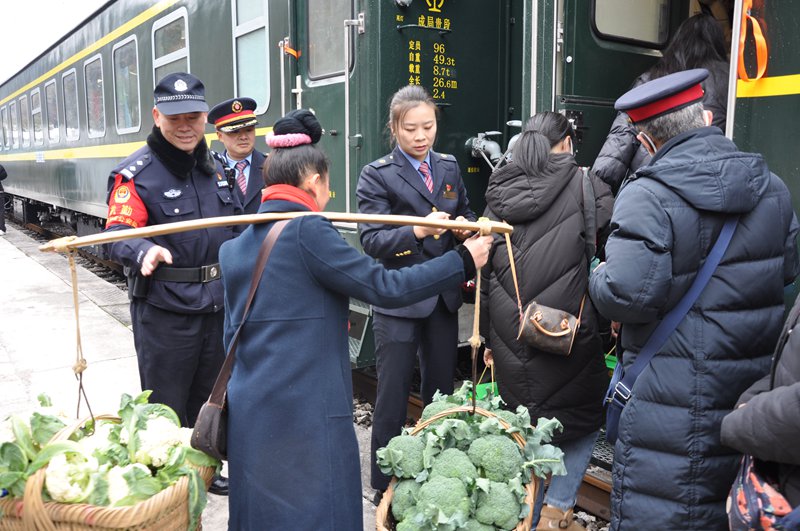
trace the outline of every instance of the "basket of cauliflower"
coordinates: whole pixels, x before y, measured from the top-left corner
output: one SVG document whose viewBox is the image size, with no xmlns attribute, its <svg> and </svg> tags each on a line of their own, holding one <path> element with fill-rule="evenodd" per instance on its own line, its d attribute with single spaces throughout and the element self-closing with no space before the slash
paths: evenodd
<svg viewBox="0 0 800 531">
<path fill-rule="evenodd" d="M 0 427 L 0 529 L 83 530 L 192 530 L 200 528 L 200 517 L 206 504 L 206 490 L 220 462 L 189 446 L 191 429 L 182 428 L 175 412 L 164 404 L 148 404 L 149 390 L 135 397 L 123 394 L 118 415 L 100 415 L 67 425 L 62 417 L 52 414 L 45 409 L 34 412 L 27 421 L 23 416 L 11 416 Z M 48 399 L 40 394 L 40 404 L 50 406 Z"/>
<path fill-rule="evenodd" d="M 474 410 L 471 404 L 471 381 L 466 383 L 452 395 L 437 395 L 423 411 L 420 421 L 377 451 L 378 462 L 383 472 L 394 476 L 378 507 L 376 514 L 377 531 L 446 531 L 455 530 L 478 531 L 507 530 L 530 531 L 536 490 L 547 473 L 565 475 L 562 450 L 548 443 L 561 424 L 555 419 L 539 419 L 536 427 L 531 426 L 528 410 L 521 406 L 515 413 L 502 409 L 502 400 L 498 397 L 478 401 Z"/>
</svg>

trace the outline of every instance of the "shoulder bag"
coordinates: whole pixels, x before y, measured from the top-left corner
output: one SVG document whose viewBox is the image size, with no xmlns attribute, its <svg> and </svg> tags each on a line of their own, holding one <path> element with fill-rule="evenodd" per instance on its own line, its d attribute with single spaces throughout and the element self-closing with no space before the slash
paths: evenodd
<svg viewBox="0 0 800 531">
<path fill-rule="evenodd" d="M 634 382 L 686 315 L 707 284 L 728 247 L 738 222 L 738 216 L 732 216 L 727 219 L 713 247 L 688 290 L 674 308 L 668 312 L 656 328 L 627 371 L 623 369 L 622 358 L 619 358 L 606 394 L 605 402 L 607 406 L 606 415 L 606 439 L 611 445 L 617 441 L 619 420 L 623 409 L 631 397 Z"/>
<path fill-rule="evenodd" d="M 227 385 L 230 378 L 235 358 L 235 352 L 243 325 L 246 321 L 252 301 L 270 254 L 275 242 L 290 220 L 280 220 L 270 229 L 262 243 L 259 252 L 244 310 L 242 320 L 231 341 L 226 357 L 208 400 L 202 406 L 192 432 L 190 443 L 192 447 L 205 453 L 219 460 L 227 460 L 227 422 L 228 418 L 227 397 Z"/>
</svg>

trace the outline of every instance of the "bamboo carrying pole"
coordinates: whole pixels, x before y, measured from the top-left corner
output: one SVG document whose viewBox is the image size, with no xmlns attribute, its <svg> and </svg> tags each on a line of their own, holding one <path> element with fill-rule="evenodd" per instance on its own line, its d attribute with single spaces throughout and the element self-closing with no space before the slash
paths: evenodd
<svg viewBox="0 0 800 531">
<path fill-rule="evenodd" d="M 293 212 L 228 216 L 191 220 L 132 229 L 107 232 L 81 237 L 70 236 L 52 240 L 40 246 L 39 250 L 43 252 L 66 252 L 82 247 L 136 238 L 144 238 L 193 230 L 225 226 L 262 223 L 311 215 L 323 216 L 334 222 L 377 223 L 393 225 L 413 225 L 461 230 L 470 230 L 486 234 L 490 232 L 503 233 L 513 233 L 513 227 L 505 223 L 490 221 L 480 221 L 476 222 L 448 220 L 436 220 L 413 216 L 360 214 L 327 212 Z"/>
</svg>

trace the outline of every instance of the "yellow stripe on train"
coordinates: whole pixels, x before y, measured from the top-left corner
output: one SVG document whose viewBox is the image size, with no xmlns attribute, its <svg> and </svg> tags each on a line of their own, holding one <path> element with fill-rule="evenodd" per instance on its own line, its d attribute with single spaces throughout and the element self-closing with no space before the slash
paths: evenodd
<svg viewBox="0 0 800 531">
<path fill-rule="evenodd" d="M 765 77 L 755 81 L 749 81 L 738 80 L 737 85 L 737 98 L 744 98 L 778 96 L 800 94 L 800 74 L 780 76 Z"/>
</svg>

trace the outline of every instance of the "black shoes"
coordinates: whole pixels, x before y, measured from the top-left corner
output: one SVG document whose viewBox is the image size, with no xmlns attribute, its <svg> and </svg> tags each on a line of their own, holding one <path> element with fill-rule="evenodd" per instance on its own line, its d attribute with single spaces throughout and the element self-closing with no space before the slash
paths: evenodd
<svg viewBox="0 0 800 531">
<path fill-rule="evenodd" d="M 228 479 L 220 474 L 219 474 L 214 476 L 214 477 L 208 491 L 213 494 L 223 496 L 227 496 L 229 490 Z"/>
</svg>

